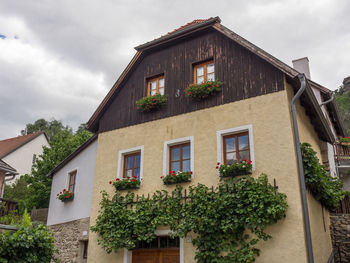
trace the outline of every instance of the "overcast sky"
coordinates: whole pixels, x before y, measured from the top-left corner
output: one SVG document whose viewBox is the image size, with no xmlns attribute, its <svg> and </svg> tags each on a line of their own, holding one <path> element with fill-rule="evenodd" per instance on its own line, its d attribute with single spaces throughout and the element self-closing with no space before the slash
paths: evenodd
<svg viewBox="0 0 350 263">
<path fill-rule="evenodd" d="M 19 135 L 25 124 L 41 118 L 61 120 L 75 129 L 79 124 L 87 121 L 135 53 L 134 47 L 164 34 L 195 19 L 220 16 L 222 24 L 291 66 L 292 59 L 308 56 L 310 61 L 311 75 L 313 80 L 331 89 L 337 88 L 342 82 L 343 78 L 350 75 L 350 0 L 310 0 L 306 1 L 280 0 L 206 1 L 174 0 L 127 0 L 123 1 L 111 0 L 31 0 L 0 0 L 0 140 Z"/>
</svg>

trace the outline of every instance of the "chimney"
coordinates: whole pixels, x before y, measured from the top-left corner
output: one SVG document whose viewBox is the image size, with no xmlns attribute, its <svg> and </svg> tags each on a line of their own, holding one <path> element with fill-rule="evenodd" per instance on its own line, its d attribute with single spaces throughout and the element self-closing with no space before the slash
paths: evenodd
<svg viewBox="0 0 350 263">
<path fill-rule="evenodd" d="M 307 78 L 310 79 L 311 79 L 309 65 L 309 59 L 306 57 L 302 57 L 304 58 L 297 59 L 292 61 L 293 65 L 293 68 L 301 73 L 304 73 Z"/>
</svg>

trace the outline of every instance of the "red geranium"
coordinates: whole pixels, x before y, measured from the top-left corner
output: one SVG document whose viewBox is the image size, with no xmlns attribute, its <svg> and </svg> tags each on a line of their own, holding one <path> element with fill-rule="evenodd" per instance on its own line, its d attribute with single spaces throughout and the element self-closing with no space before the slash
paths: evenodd
<svg viewBox="0 0 350 263">
<path fill-rule="evenodd" d="M 112 184 L 112 181 L 109 181 L 109 184 Z"/>
<path fill-rule="evenodd" d="M 69 196 L 67 195 L 64 197 L 69 198 Z"/>
</svg>

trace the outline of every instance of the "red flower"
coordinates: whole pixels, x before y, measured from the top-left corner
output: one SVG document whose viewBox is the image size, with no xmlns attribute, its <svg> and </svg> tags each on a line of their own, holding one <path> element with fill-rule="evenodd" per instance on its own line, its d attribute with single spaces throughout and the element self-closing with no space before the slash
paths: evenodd
<svg viewBox="0 0 350 263">
<path fill-rule="evenodd" d="M 70 193 L 71 197 L 73 193 Z"/>
<path fill-rule="evenodd" d="M 56 195 L 59 196 L 59 194 Z"/>
<path fill-rule="evenodd" d="M 69 198 L 69 196 L 67 195 L 64 197 Z"/>
<path fill-rule="evenodd" d="M 130 181 L 134 182 L 137 180 L 133 179 Z"/>
<path fill-rule="evenodd" d="M 192 175 L 192 171 L 190 171 L 191 176 Z"/>
<path fill-rule="evenodd" d="M 136 179 L 137 177 L 138 176 L 134 176 L 132 177 Z"/>
<path fill-rule="evenodd" d="M 252 162 L 250 159 L 247 163 L 250 165 Z"/>
<path fill-rule="evenodd" d="M 245 157 L 244 159 L 242 160 L 246 162 L 247 161 Z"/>
<path fill-rule="evenodd" d="M 117 178 L 116 181 L 119 181 L 121 179 Z"/>
<path fill-rule="evenodd" d="M 217 165 L 220 165 L 220 162 L 217 162 Z"/>
<path fill-rule="evenodd" d="M 163 179 L 163 176 L 160 176 L 161 179 Z"/>
<path fill-rule="evenodd" d="M 112 184 L 112 181 L 109 181 L 109 184 Z"/>
<path fill-rule="evenodd" d="M 62 192 L 59 193 L 62 194 Z"/>
<path fill-rule="evenodd" d="M 67 189 L 63 189 L 63 192 L 67 191 L 65 190 Z"/>
<path fill-rule="evenodd" d="M 175 176 L 175 174 L 172 174 L 172 176 Z"/>
<path fill-rule="evenodd" d="M 216 166 L 216 170 L 217 169 L 220 167 Z"/>
</svg>

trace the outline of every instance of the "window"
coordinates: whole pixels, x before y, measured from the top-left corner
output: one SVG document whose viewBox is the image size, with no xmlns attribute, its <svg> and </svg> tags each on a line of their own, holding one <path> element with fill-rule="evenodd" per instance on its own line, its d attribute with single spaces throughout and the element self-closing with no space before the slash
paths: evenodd
<svg viewBox="0 0 350 263">
<path fill-rule="evenodd" d="M 133 148 L 122 150 L 120 150 L 118 154 L 118 161 L 117 178 L 121 179 L 130 177 L 135 176 L 140 180 L 142 179 L 143 173 L 143 162 L 144 150 L 144 146 L 138 146 Z"/>
<path fill-rule="evenodd" d="M 152 96 L 157 94 L 164 95 L 164 77 L 163 75 L 149 80 L 148 81 L 148 90 L 147 94 L 148 96 Z"/>
<path fill-rule="evenodd" d="M 86 241 L 83 241 L 83 259 L 87 259 L 88 251 L 88 240 L 84 240 Z"/>
<path fill-rule="evenodd" d="M 36 154 L 33 154 L 32 163 L 33 165 L 35 163 L 36 159 Z"/>
<path fill-rule="evenodd" d="M 75 171 L 73 171 L 68 174 L 69 180 L 68 187 L 68 191 L 72 192 L 73 194 L 75 190 L 76 177 L 77 171 L 76 169 Z"/>
<path fill-rule="evenodd" d="M 215 70 L 214 61 L 212 60 L 194 66 L 194 83 L 197 84 L 201 84 L 208 81 L 214 81 L 215 79 Z"/>
<path fill-rule="evenodd" d="M 163 159 L 163 176 L 165 176 L 171 171 L 192 171 L 194 175 L 194 136 L 187 136 L 189 137 L 180 138 L 164 142 Z"/>
<path fill-rule="evenodd" d="M 160 249 L 175 248 L 179 248 L 180 246 L 180 239 L 177 237 L 172 238 L 168 236 L 158 236 L 149 242 L 143 241 L 138 241 L 136 244 L 135 249 Z"/>
<path fill-rule="evenodd" d="M 217 161 L 223 164 L 230 164 L 236 161 L 241 161 L 244 159 L 251 160 L 252 162 L 253 170 L 255 170 L 254 146 L 253 129 L 252 124 L 238 127 L 217 131 Z"/>
<path fill-rule="evenodd" d="M 135 153 L 124 155 L 124 163 L 123 178 L 130 178 L 136 175 L 137 179 L 140 179 L 140 168 L 141 154 L 142 153 L 139 152 Z"/>
<path fill-rule="evenodd" d="M 239 162 L 245 159 L 250 160 L 249 139 L 249 137 L 248 132 L 244 132 L 237 134 L 227 135 L 223 137 L 223 148 L 224 164 L 231 164 L 237 161 Z"/>
<path fill-rule="evenodd" d="M 191 149 L 190 143 L 185 143 L 183 144 L 171 146 L 169 150 L 170 154 L 170 156 L 169 161 L 170 159 L 169 167 L 169 171 L 179 171 L 186 172 L 191 171 L 191 162 L 190 147 Z"/>
</svg>

